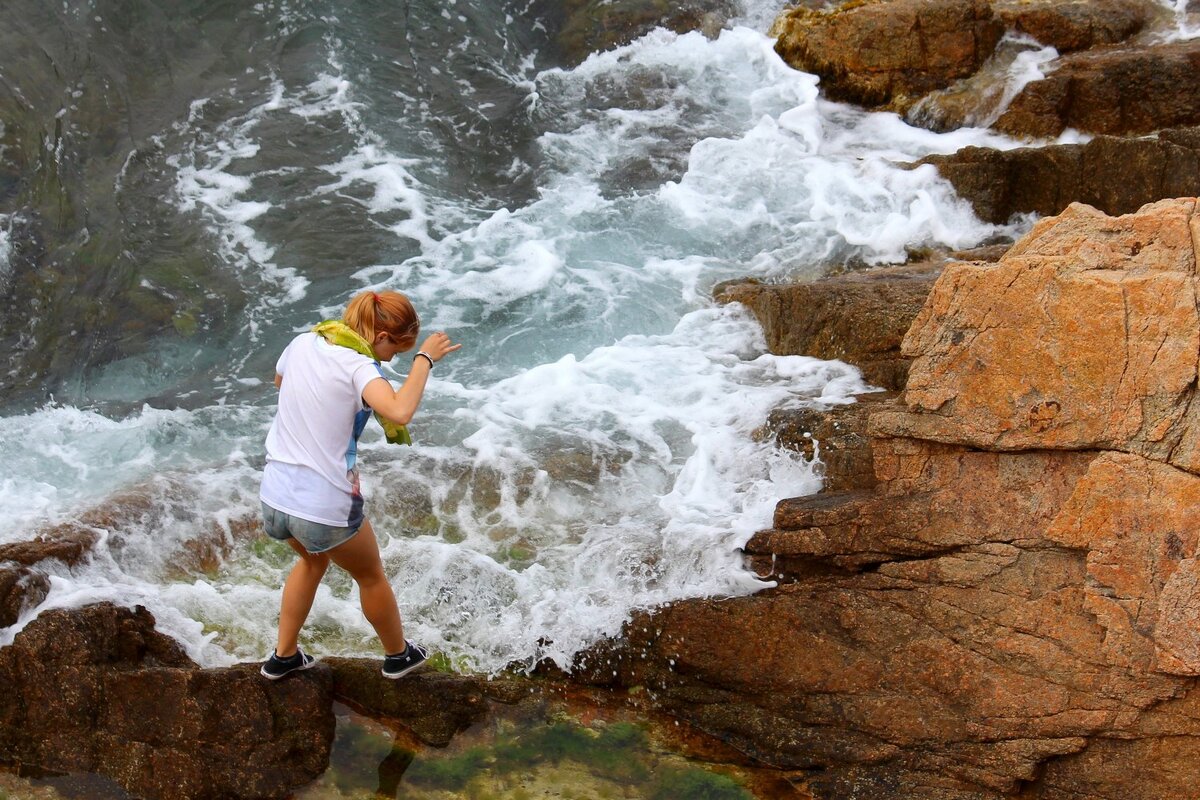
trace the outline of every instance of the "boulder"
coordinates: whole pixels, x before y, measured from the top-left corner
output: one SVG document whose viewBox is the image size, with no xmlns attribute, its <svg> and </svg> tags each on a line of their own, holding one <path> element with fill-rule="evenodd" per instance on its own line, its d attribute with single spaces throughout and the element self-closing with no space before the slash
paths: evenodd
<svg viewBox="0 0 1200 800">
<path fill-rule="evenodd" d="M 154 618 L 143 607 L 131 610 L 106 603 L 79 609 L 44 611 L 0 651 L 0 694 L 8 699 L 0 707 L 0 761 L 39 771 L 99 773 L 108 777 L 135 796 L 145 798 L 284 798 L 322 773 L 327 765 L 334 732 L 330 670 L 318 667 L 286 681 L 272 682 L 260 677 L 257 664 L 200 670 L 172 639 L 154 630 Z"/>
<path fill-rule="evenodd" d="M 930 156 L 917 163 L 932 163 L 984 221 L 1003 224 L 1017 214 L 1034 213 L 1043 216 L 1058 215 L 1073 202 L 1083 202 L 1111 215 L 1130 214 L 1144 205 L 1160 199 L 1200 195 L 1200 128 L 1171 129 L 1147 138 L 1123 138 L 1101 135 L 1086 143 L 1019 148 L 1005 151 L 975 147 L 966 147 L 952 154 Z"/>
<path fill-rule="evenodd" d="M 1194 236 L 1200 227 L 1194 198 L 1153 203 L 1135 214 L 1113 219 L 1085 205 L 1073 205 L 1059 217 L 1043 220 L 997 263 L 948 265 L 904 340 L 903 353 L 914 358 L 905 390 L 905 410 L 877 414 L 871 425 L 881 435 L 917 438 L 998 450 L 1043 449 L 1108 449 L 1134 453 L 1200 472 L 1196 440 L 1198 423 L 1190 406 L 1196 387 L 1200 340 Z"/>
<path fill-rule="evenodd" d="M 901 112 L 923 95 L 974 73 L 993 52 L 1003 33 L 1003 25 L 986 0 L 865 0 L 822 11 L 802 7 L 789 10 L 777 19 L 769 35 L 777 37 L 776 50 L 791 67 L 820 76 L 823 92 L 832 99 Z"/>
<path fill-rule="evenodd" d="M 944 262 L 932 261 L 911 265 L 855 271 L 808 283 L 788 284 L 764 284 L 753 280 L 727 282 L 714 287 L 714 299 L 719 303 L 739 302 L 748 307 L 762 325 L 770 352 L 779 355 L 803 355 L 851 362 L 862 370 L 866 380 L 889 390 L 903 387 L 909 360 L 899 352 L 902 339 L 924 302 Z"/>
<path fill-rule="evenodd" d="M 1052 0 L 1037 2 L 1026 0 L 998 0 L 994 5 L 995 12 L 1010 31 L 1030 36 L 1042 44 L 1053 47 L 1061 54 L 1124 41 L 1140 31 L 1150 22 L 1163 14 L 1163 7 L 1152 0 Z"/>
<path fill-rule="evenodd" d="M 697 30 L 715 38 L 725 23 L 738 10 L 731 0 L 689 0 L 681 3 L 664 0 L 567 0 L 563 4 L 564 19 L 555 39 L 568 63 L 579 64 L 593 52 L 608 50 L 631 42 L 660 26 L 681 33 Z"/>
<path fill-rule="evenodd" d="M 1171 127 L 1200 125 L 1200 82 L 1194 79 L 1200 68 L 1200 39 L 1173 43 L 1117 46 L 1069 54 L 1053 62 L 1053 71 L 1044 78 L 1027 84 L 993 126 L 998 130 L 1019 137 L 1054 137 L 1069 128 L 1092 134 L 1140 135 Z"/>
</svg>

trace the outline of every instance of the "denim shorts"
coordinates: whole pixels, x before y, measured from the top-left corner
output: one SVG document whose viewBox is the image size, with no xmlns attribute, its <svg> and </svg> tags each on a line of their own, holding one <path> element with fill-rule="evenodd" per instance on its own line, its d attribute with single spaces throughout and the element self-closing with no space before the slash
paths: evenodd
<svg viewBox="0 0 1200 800">
<path fill-rule="evenodd" d="M 292 538 L 296 539 L 309 553 L 319 553 L 327 551 L 347 541 L 357 533 L 362 523 L 347 527 L 336 527 L 303 519 L 275 509 L 265 503 L 261 503 L 264 529 L 271 538 L 282 541 Z"/>
</svg>

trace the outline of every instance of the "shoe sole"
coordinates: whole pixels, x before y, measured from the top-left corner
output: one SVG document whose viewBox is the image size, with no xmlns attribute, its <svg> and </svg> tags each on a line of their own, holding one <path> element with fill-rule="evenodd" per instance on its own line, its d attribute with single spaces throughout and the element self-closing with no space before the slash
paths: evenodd
<svg viewBox="0 0 1200 800">
<path fill-rule="evenodd" d="M 282 679 L 296 672 L 306 670 L 313 667 L 318 663 L 315 658 L 305 664 L 278 675 L 269 674 L 264 667 L 260 668 L 260 674 L 268 679 L 273 681 Z"/>
<path fill-rule="evenodd" d="M 391 673 L 381 670 L 381 673 L 385 678 L 394 680 L 402 677 L 416 670 L 427 663 L 424 659 L 420 662 L 395 673 Z"/>
</svg>

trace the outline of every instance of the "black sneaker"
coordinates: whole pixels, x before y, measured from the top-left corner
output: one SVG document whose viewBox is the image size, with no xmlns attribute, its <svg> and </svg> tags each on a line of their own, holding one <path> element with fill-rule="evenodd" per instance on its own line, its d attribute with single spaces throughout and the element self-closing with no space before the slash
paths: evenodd
<svg viewBox="0 0 1200 800">
<path fill-rule="evenodd" d="M 271 656 L 263 665 L 260 672 L 264 677 L 273 680 L 278 680 L 294 672 L 308 669 L 316 664 L 316 660 L 298 648 L 296 653 L 286 658 L 280 658 L 273 652 Z"/>
<path fill-rule="evenodd" d="M 428 650 L 422 646 L 406 640 L 406 648 L 402 653 L 385 656 L 382 672 L 385 678 L 394 679 L 402 677 L 415 669 L 425 662 L 428 656 Z"/>
</svg>

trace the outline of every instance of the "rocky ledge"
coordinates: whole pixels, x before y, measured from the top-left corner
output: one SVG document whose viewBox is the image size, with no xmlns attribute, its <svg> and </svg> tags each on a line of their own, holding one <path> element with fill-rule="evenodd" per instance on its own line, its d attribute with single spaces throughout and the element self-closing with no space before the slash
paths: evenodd
<svg viewBox="0 0 1200 800">
<path fill-rule="evenodd" d="M 751 759 L 776 766 L 814 798 L 1146 800 L 1194 796 L 1200 765 L 1200 524 L 1200 411 L 1194 401 L 1200 375 L 1200 216 L 1195 199 L 1178 198 L 1115 219 L 1081 204 L 1040 223 L 997 262 L 953 262 L 945 265 L 916 316 L 902 341 L 899 357 L 910 359 L 904 390 L 812 425 L 817 437 L 841 438 L 841 456 L 826 493 L 779 502 L 773 529 L 758 533 L 746 546 L 748 561 L 779 585 L 751 597 L 680 602 L 632 620 L 621 638 L 583 656 L 576 678 L 614 687 L 646 687 L 658 707 L 739 747 Z M 724 287 L 724 298 L 754 297 L 762 287 Z M 768 324 L 802 330 L 809 322 L 767 316 Z"/>
</svg>

